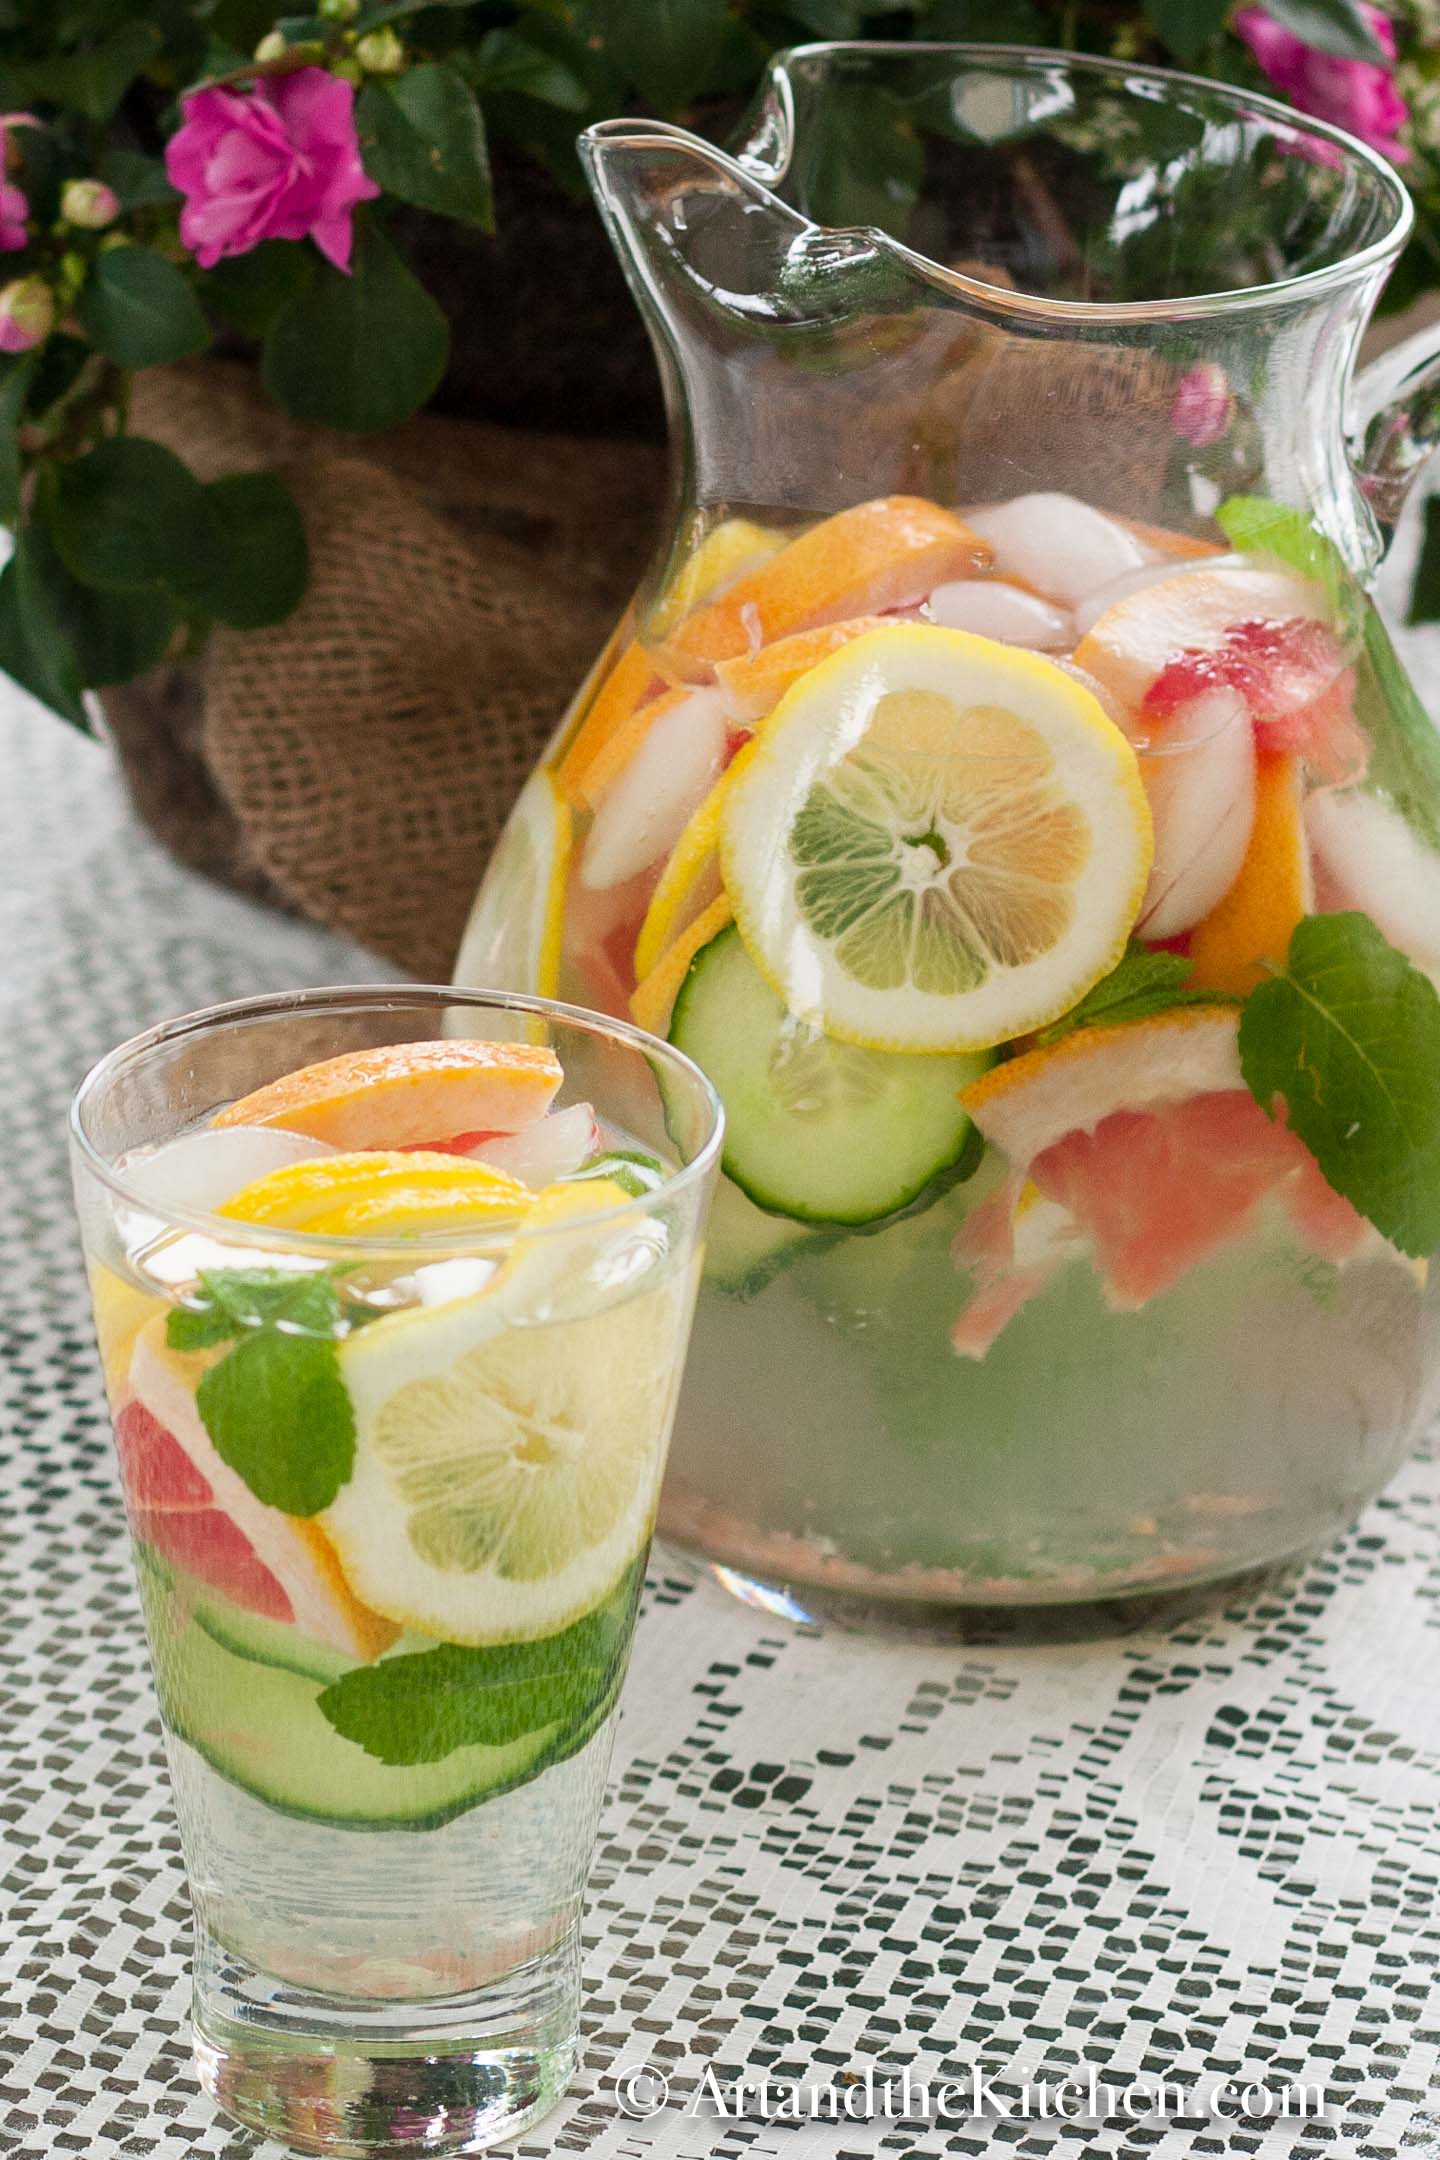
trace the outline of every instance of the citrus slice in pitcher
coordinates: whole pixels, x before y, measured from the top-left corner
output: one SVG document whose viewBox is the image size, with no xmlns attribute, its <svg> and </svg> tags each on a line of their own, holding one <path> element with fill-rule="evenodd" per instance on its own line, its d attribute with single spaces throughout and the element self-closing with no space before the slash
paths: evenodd
<svg viewBox="0 0 1440 2160">
<path fill-rule="evenodd" d="M 548 1326 L 508 1325 L 510 1277 L 559 1265 L 522 1236 L 500 1277 L 482 1295 L 386 1317 L 341 1344 L 338 1358 L 357 1424 L 353 1475 L 321 1519 L 353 1591 L 377 1610 L 445 1641 L 476 1645 L 549 1636 L 593 1608 L 611 1588 L 650 1535 L 669 1391 L 674 1383 L 678 1285 L 667 1285 Z M 618 1186 L 602 1183 L 552 1189 L 538 1198 L 530 1223 L 545 1232 L 610 1212 L 626 1198 Z"/>
<path fill-rule="evenodd" d="M 1059 1016 L 1116 963 L 1138 911 L 1152 855 L 1151 822 L 1134 751 L 1088 690 L 1048 660 L 971 634 L 907 622 L 864 636 L 808 672 L 781 701 L 725 792 L 720 843 L 725 879 L 745 946 L 791 1011 L 840 1038 L 878 1049 L 933 1051 L 989 1048 Z"/>
<path fill-rule="evenodd" d="M 532 775 L 516 801 L 498 843 L 463 935 L 453 977 L 459 984 L 553 996 L 558 985 L 565 885 L 571 850 L 571 813 L 549 773 L 542 768 Z"/>
</svg>

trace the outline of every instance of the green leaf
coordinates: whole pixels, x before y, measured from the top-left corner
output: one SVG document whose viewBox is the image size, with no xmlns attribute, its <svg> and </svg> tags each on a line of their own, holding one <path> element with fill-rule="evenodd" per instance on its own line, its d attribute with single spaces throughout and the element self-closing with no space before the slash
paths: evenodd
<svg viewBox="0 0 1440 2160">
<path fill-rule="evenodd" d="M 1126 1023 L 1147 1018 L 1175 1007 L 1198 1004 L 1213 1005 L 1235 1002 L 1218 992 L 1187 988 L 1192 963 L 1181 955 L 1152 951 L 1136 946 L 1066 1014 L 1036 1035 L 1038 1045 L 1049 1046 L 1082 1025 Z"/>
<path fill-rule="evenodd" d="M 129 370 L 169 363 L 201 350 L 210 340 L 202 310 L 182 270 L 151 248 L 133 245 L 104 250 L 95 258 L 77 304 L 78 317 L 95 347 L 116 364 Z"/>
<path fill-rule="evenodd" d="M 82 51 L 60 54 L 41 60 L 14 63 L 14 72 L 24 90 L 20 100 L 52 103 L 76 112 L 99 126 L 109 122 L 129 86 L 159 50 L 164 36 L 158 24 L 141 20 L 128 23 L 110 36 Z"/>
<path fill-rule="evenodd" d="M 1430 495 L 1423 504 L 1423 537 L 1420 555 L 1410 595 L 1407 619 L 1409 625 L 1416 626 L 1440 620 L 1440 496 Z"/>
<path fill-rule="evenodd" d="M 642 1198 L 655 1191 L 665 1182 L 665 1172 L 658 1159 L 642 1150 L 617 1150 L 599 1152 L 586 1159 L 579 1168 L 560 1182 L 608 1181 L 616 1184 L 631 1197 Z"/>
<path fill-rule="evenodd" d="M 645 98 L 662 112 L 678 111 L 706 90 L 724 47 L 728 25 L 728 0 L 597 0 L 591 15 L 609 58 L 625 77 L 637 86 Z"/>
<path fill-rule="evenodd" d="M 19 513 L 22 470 L 19 430 L 28 394 L 38 363 L 38 353 L 33 352 L 13 361 L 0 381 L 0 523 L 13 524 Z"/>
<path fill-rule="evenodd" d="M 58 633 L 73 654 L 82 686 L 98 687 L 130 680 L 162 659 L 177 627 L 177 613 L 170 599 L 159 590 L 121 593 L 105 590 L 75 579 L 62 561 L 42 523 L 48 499 L 42 493 L 28 539 L 30 573 L 37 587 L 43 590 L 45 606 Z"/>
<path fill-rule="evenodd" d="M 388 84 L 371 82 L 362 89 L 357 106 L 357 125 L 366 172 L 388 193 L 428 211 L 489 229 L 493 226 L 493 204 L 483 122 L 473 92 L 455 69 L 436 61 L 417 65 Z"/>
<path fill-rule="evenodd" d="M 1145 14 L 1154 32 L 1181 62 L 1188 65 L 1198 58 L 1220 33 L 1229 13 L 1229 0 L 1145 0 Z"/>
<path fill-rule="evenodd" d="M 200 1342 L 177 1339 L 204 1331 L 209 1342 L 257 1328 L 274 1327 L 324 1340 L 336 1339 L 340 1317 L 340 1302 L 332 1271 L 304 1273 L 278 1268 L 200 1270 L 197 1289 L 185 1306 L 173 1310 L 167 1323 L 167 1340 L 174 1348 L 201 1347 Z"/>
<path fill-rule="evenodd" d="M 118 591 L 132 591 L 163 584 L 181 592 L 222 572 L 223 552 L 207 492 L 172 452 L 146 438 L 123 436 L 104 441 L 79 459 L 61 465 L 46 475 L 45 523 L 69 571 L 83 582 Z"/>
<path fill-rule="evenodd" d="M 582 1722 L 613 1685 L 628 1650 L 644 1564 L 636 1562 L 602 1605 L 558 1634 L 539 1640 L 476 1650 L 446 1643 L 432 1650 L 386 1658 L 343 1675 L 318 1697 L 320 1710 L 335 1729 L 381 1761 L 397 1766 L 436 1762 L 467 1745 L 502 1746 L 550 1726 Z"/>
<path fill-rule="evenodd" d="M 486 33 L 467 72 L 473 87 L 483 92 L 515 92 L 564 112 L 585 113 L 590 103 L 588 89 L 572 68 L 513 29 L 497 28 Z"/>
<path fill-rule="evenodd" d="M 372 219 L 357 217 L 352 276 L 321 262 L 308 289 L 282 311 L 265 340 L 262 368 L 266 388 L 293 417 L 305 422 L 361 432 L 384 429 L 406 419 L 428 400 L 444 373 L 450 347 L 447 320 Z"/>
<path fill-rule="evenodd" d="M 217 574 L 188 581 L 184 593 L 188 603 L 238 629 L 254 629 L 281 621 L 292 612 L 305 592 L 309 569 L 308 547 L 301 516 L 287 488 L 274 474 L 261 472 L 231 476 L 211 484 L 204 490 L 214 512 L 222 550 L 222 564 Z"/>
<path fill-rule="evenodd" d="M 1391 65 L 1357 0 L 1266 0 L 1266 13 L 1313 50 L 1339 57 Z"/>
<path fill-rule="evenodd" d="M 315 1515 L 331 1503 L 353 1467 L 355 1428 L 351 1403 L 340 1374 L 334 1342 L 266 1327 L 247 1335 L 201 1378 L 196 1391 L 196 1405 L 216 1451 L 261 1501 L 303 1518 Z"/>
<path fill-rule="evenodd" d="M 1246 1083 L 1261 1108 L 1273 1117 L 1282 1101 L 1289 1125 L 1314 1155 L 1327 1182 L 1407 1255 L 1428 1257 L 1440 1244 L 1440 998 L 1431 982 L 1388 942 L 1364 914 L 1310 916 L 1295 928 L 1284 972 L 1253 990 L 1240 1020 L 1239 1053 Z"/>
<path fill-rule="evenodd" d="M 0 574 L 0 669 L 67 721 L 88 733 L 89 724 L 82 698 L 79 664 L 51 610 L 43 579 L 36 575 L 33 535 L 24 527 L 16 536 L 15 552 Z"/>
<path fill-rule="evenodd" d="M 313 251 L 295 242 L 269 241 L 243 255 L 222 260 L 201 277 L 200 296 L 214 311 L 246 336 L 263 338 L 284 308 L 305 290 L 315 272 L 317 258 Z"/>
<path fill-rule="evenodd" d="M 168 182 L 162 161 L 131 150 L 112 148 L 106 152 L 98 167 L 97 176 L 113 190 L 123 211 L 165 206 L 179 202 L 180 197 Z"/>
</svg>

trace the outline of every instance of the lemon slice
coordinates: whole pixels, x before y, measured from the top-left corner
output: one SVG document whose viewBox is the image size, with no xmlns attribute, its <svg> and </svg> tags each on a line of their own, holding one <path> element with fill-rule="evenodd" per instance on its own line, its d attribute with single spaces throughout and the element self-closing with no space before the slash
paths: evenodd
<svg viewBox="0 0 1440 2160">
<path fill-rule="evenodd" d="M 354 1473 L 321 1519 L 354 1594 L 390 1617 L 445 1641 L 476 1645 L 531 1639 L 561 1630 L 601 1601 L 649 1539 L 675 1394 L 689 1287 L 677 1275 L 598 1310 L 555 1300 L 554 1260 L 540 1258 L 551 1241 L 522 1238 L 510 1261 L 484 1293 L 443 1306 L 389 1316 L 343 1342 L 338 1357 L 357 1423 Z M 541 1194 L 533 1220 L 549 1227 L 569 1214 L 610 1214 L 623 1193 L 597 1185 Z M 517 1311 L 542 1312 L 549 1305 L 567 1318 L 509 1325 Z M 512 1277 L 530 1277 L 521 1296 Z"/>
<path fill-rule="evenodd" d="M 522 1182 L 486 1164 L 455 1155 L 414 1150 L 369 1150 L 284 1165 L 236 1192 L 217 1212 L 231 1219 L 310 1233 L 341 1235 L 404 1234 L 457 1227 L 466 1223 L 517 1218 L 528 1209 L 534 1196 Z"/>
<path fill-rule="evenodd" d="M 721 817 L 721 866 L 745 946 L 790 1011 L 841 1039 L 876 1048 L 927 1052 L 988 1048 L 1058 1017 L 1118 961 L 1141 903 L 1153 848 L 1150 816 L 1134 751 L 1088 690 L 1046 659 L 969 633 L 907 622 L 861 637 L 802 676 L 766 721 L 744 770 L 726 788 Z"/>
<path fill-rule="evenodd" d="M 515 802 L 475 902 L 456 958 L 453 979 L 458 986 L 554 995 L 559 977 L 565 885 L 571 850 L 571 813 L 547 769 L 536 770 Z"/>
</svg>

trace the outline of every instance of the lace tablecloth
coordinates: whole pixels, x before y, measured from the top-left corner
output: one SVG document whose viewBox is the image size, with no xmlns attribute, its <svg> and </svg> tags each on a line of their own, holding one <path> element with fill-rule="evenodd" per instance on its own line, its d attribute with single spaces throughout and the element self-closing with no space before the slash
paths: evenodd
<svg viewBox="0 0 1440 2160">
<path fill-rule="evenodd" d="M 638 1641 L 587 1917 L 587 2047 L 572 2095 L 521 2150 L 614 2156 L 1046 2153 L 1062 2148 L 1156 2155 L 1440 2153 L 1440 1542 L 1440 1459 L 1423 1451 L 1350 1535 L 1281 1595 L 1119 1641 L 1063 1648 L 939 1649 L 794 1632 L 657 1562 Z M 265 914 L 176 869 L 133 823 L 105 752 L 12 698 L 0 706 L 0 1676 L 0 2150 L 14 2160 L 277 2153 L 214 2119 L 191 2079 L 186 2030 L 187 1907 L 70 1212 L 62 1121 L 69 1089 L 93 1057 L 152 1019 L 240 993 L 375 972 L 336 940 Z M 989 2118 L 925 2125 L 732 2121 L 688 2101 L 700 2079 L 861 2080 L 866 2066 L 935 2083 L 990 2077 L 997 2096 L 1094 2065 L 1105 2079 L 1307 2081 L 1325 2088 L 1326 2115 L 1313 2123 L 1053 2124 Z M 614 2073 L 643 2065 L 672 2079 L 672 2104 L 646 2121 L 623 2113 Z"/>
</svg>

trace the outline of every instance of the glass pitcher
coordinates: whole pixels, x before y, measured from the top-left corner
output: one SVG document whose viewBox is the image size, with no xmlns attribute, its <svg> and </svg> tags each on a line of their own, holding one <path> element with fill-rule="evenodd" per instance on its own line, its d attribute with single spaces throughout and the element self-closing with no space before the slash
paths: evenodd
<svg viewBox="0 0 1440 2160">
<path fill-rule="evenodd" d="M 1440 1158 L 1440 745 L 1364 592 L 1433 425 L 1430 349 L 1404 351 L 1349 402 L 1356 341 L 1411 220 L 1407 194 L 1383 159 L 1268 100 L 1156 70 L 1011 48 L 863 44 L 812 45 L 779 57 L 730 152 L 656 121 L 612 121 L 582 140 L 593 187 L 655 343 L 673 427 L 674 493 L 666 544 L 517 804 L 477 901 L 458 964 L 461 982 L 538 991 L 634 1018 L 697 1058 L 725 1098 L 728 1148 L 660 1527 L 740 1590 L 799 1609 L 1067 1604 L 1209 1582 L 1317 1545 L 1346 1523 L 1400 1463 L 1436 1382 Z"/>
</svg>

